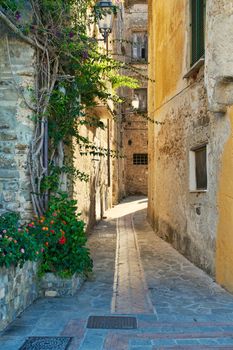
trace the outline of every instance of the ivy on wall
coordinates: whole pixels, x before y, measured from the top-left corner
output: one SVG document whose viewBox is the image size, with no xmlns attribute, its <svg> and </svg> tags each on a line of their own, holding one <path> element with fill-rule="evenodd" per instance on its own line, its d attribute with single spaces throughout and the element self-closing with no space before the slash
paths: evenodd
<svg viewBox="0 0 233 350">
<path fill-rule="evenodd" d="M 110 152 L 112 156 L 117 156 L 116 152 L 98 147 L 89 140 L 81 135 L 79 131 L 81 125 L 93 126 L 99 128 L 104 128 L 103 123 L 89 111 L 93 109 L 99 101 L 106 104 L 110 99 L 114 102 L 121 101 L 115 90 L 123 85 L 131 88 L 138 87 L 135 79 L 120 74 L 122 68 L 127 68 L 123 62 L 115 60 L 105 54 L 91 34 L 91 28 L 96 25 L 97 15 L 92 9 L 95 3 L 91 0 L 30 0 L 26 1 L 16 0 L 0 0 L 0 18 L 14 34 L 35 48 L 36 56 L 36 74 L 35 87 L 30 91 L 32 98 L 30 103 L 24 99 L 28 107 L 32 112 L 32 116 L 35 121 L 35 133 L 31 144 L 28 165 L 32 189 L 32 199 L 35 215 L 41 215 L 46 211 L 49 193 L 58 191 L 63 173 L 69 173 L 76 176 L 81 180 L 88 181 L 88 176 L 78 170 L 73 169 L 65 163 L 64 146 L 70 147 L 74 138 L 79 145 L 81 154 L 91 154 L 105 156 Z M 8 35 L 5 39 L 8 55 L 10 56 Z"/>
</svg>

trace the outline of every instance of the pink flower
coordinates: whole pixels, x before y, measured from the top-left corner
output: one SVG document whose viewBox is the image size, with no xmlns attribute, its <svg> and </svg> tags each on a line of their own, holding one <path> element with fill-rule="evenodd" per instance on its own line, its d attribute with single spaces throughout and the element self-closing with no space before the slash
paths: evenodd
<svg viewBox="0 0 233 350">
<path fill-rule="evenodd" d="M 25 252 L 26 251 L 22 248 L 21 247 L 20 251 L 23 255 Z"/>
<path fill-rule="evenodd" d="M 6 230 L 1 231 L 5 234 L 6 232 L 7 234 L 7 230 Z"/>
<path fill-rule="evenodd" d="M 11 237 L 9 237 L 8 240 L 11 241 L 14 239 Z"/>
<path fill-rule="evenodd" d="M 23 230 L 20 228 L 18 228 L 18 232 L 21 232 Z"/>
<path fill-rule="evenodd" d="M 41 252 L 43 253 L 44 252 L 44 248 L 41 248 Z"/>
</svg>

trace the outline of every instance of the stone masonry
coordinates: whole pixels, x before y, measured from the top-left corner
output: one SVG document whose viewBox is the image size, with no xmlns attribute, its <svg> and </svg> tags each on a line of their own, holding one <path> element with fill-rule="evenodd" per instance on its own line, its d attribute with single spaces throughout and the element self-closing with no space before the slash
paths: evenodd
<svg viewBox="0 0 233 350">
<path fill-rule="evenodd" d="M 30 195 L 30 186 L 29 175 L 27 169 L 27 157 L 30 143 L 33 133 L 34 124 L 31 118 L 31 110 L 25 106 L 23 94 L 26 100 L 30 100 L 29 89 L 34 87 L 34 50 L 28 45 L 9 34 L 0 22 L 0 120 L 0 213 L 6 211 L 15 211 L 21 214 L 22 219 L 26 219 L 30 218 L 32 209 Z"/>
<path fill-rule="evenodd" d="M 4 329 L 7 325 L 11 322 L 27 307 L 38 297 L 37 268 L 37 263 L 26 262 L 22 268 L 17 267 L 17 268 L 12 267 L 8 269 L 4 268 L 0 268 L 0 330 Z"/>
</svg>

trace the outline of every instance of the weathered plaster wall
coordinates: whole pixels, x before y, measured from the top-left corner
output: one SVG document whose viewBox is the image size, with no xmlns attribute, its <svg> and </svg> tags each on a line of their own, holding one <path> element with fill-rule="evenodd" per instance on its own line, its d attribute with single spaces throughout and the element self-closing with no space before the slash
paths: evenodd
<svg viewBox="0 0 233 350">
<path fill-rule="evenodd" d="M 233 114 L 231 105 L 233 104 L 233 58 L 231 53 L 233 49 L 232 34 L 233 36 L 233 0 L 215 0 L 211 1 L 207 1 L 207 36 L 208 48 L 206 55 L 205 80 L 207 87 L 209 107 L 212 111 L 216 112 L 216 116 L 221 116 L 222 122 L 225 123 L 227 131 L 224 136 L 219 141 L 223 148 L 225 144 L 223 155 L 219 162 L 221 166 L 219 180 L 218 201 L 217 203 L 219 210 L 217 234 L 216 274 L 217 281 L 228 289 L 233 293 L 233 237 L 232 233 L 233 215 L 233 185 L 232 181 L 233 177 L 232 149 L 233 151 L 232 136 L 232 126 Z"/>
<path fill-rule="evenodd" d="M 132 32 L 136 32 L 147 31 L 148 17 L 148 5 L 146 4 L 133 4 L 130 6 L 125 8 L 124 23 L 124 39 L 126 40 L 125 44 L 123 44 L 125 49 L 126 61 L 131 62 L 131 59 L 132 47 L 130 43 L 132 42 Z M 143 68 L 147 69 L 147 65 Z"/>
<path fill-rule="evenodd" d="M 27 157 L 30 143 L 33 133 L 34 124 L 30 118 L 31 112 L 25 105 L 20 90 L 29 99 L 28 87 L 34 87 L 34 50 L 28 45 L 7 33 L 2 23 L 0 23 L 0 213 L 6 211 L 18 211 L 23 219 L 28 219 L 31 214 L 30 183 L 27 168 Z M 9 47 L 7 50 L 6 35 L 8 35 Z"/>
<path fill-rule="evenodd" d="M 148 136 L 147 121 L 143 120 L 140 116 L 134 116 L 136 115 L 130 117 L 124 124 L 124 152 L 126 157 L 125 161 L 126 191 L 127 195 L 140 194 L 147 195 L 148 191 L 147 189 L 148 165 L 133 165 L 133 154 L 136 153 L 148 154 L 148 146 L 147 142 L 148 140 Z"/>
<path fill-rule="evenodd" d="M 126 100 L 122 125 L 123 133 L 123 151 L 125 156 L 124 169 L 125 195 L 140 194 L 148 195 L 148 165 L 133 165 L 133 154 L 148 153 L 148 123 L 146 119 L 139 115 L 135 115 L 133 112 L 131 103 L 134 97 L 134 93 L 132 89 L 125 89 L 123 91 L 123 95 Z M 146 60 L 138 61 L 132 61 L 132 47 L 133 33 L 147 32 L 148 22 L 148 7 L 147 3 L 138 1 L 131 1 L 126 4 L 124 20 L 124 40 L 124 53 L 126 62 L 131 64 L 145 76 L 147 76 L 148 64 Z M 137 72 L 127 71 L 126 74 L 129 74 L 138 80 L 140 88 L 147 88 L 149 82 L 141 77 Z M 143 113 L 147 116 L 147 110 Z M 132 143 L 129 145 L 129 140 Z"/>
<path fill-rule="evenodd" d="M 154 134 L 156 151 L 154 161 L 154 178 L 155 187 L 151 189 L 155 202 L 153 209 L 153 225 L 159 235 L 171 243 L 181 252 L 198 265 L 213 275 L 215 268 L 215 246 L 217 219 L 218 215 L 216 202 L 217 198 L 217 181 L 222 150 L 224 143 L 222 143 L 227 134 L 227 128 L 221 117 L 217 117 L 207 109 L 206 91 L 202 81 L 195 84 L 178 97 L 159 110 L 159 118 L 164 124 L 156 129 Z M 208 192 L 191 192 L 189 186 L 189 150 L 204 143 L 208 143 Z"/>
<path fill-rule="evenodd" d="M 111 42 L 111 48 L 115 59 L 125 62 L 126 57 L 124 55 L 124 42 L 121 42 L 121 39 L 124 39 L 125 31 L 125 3 L 122 1 L 118 1 L 114 3 L 116 3 L 118 7 L 118 13 L 114 20 L 113 30 L 111 34 L 112 41 Z M 118 158 L 112 159 L 112 201 L 113 205 L 118 204 L 125 195 L 125 175 L 124 168 L 125 160 L 122 156 Z M 115 104 L 114 107 L 115 119 L 114 117 L 113 129 L 112 146 L 111 144 L 112 149 L 116 151 L 119 155 L 123 156 L 123 137 L 122 120 L 122 116 L 121 112 L 122 108 L 121 104 Z M 123 97 L 123 88 L 118 88 L 118 95 Z M 120 72 L 123 73 L 123 70 Z"/>
<path fill-rule="evenodd" d="M 221 163 L 222 164 L 220 174 L 220 182 L 218 196 L 219 216 L 217 240 L 216 270 L 216 275 L 217 281 L 228 289 L 233 293 L 233 234 L 232 230 L 233 226 L 233 107 L 228 109 L 229 125 L 229 133 L 230 135 L 225 146 Z"/>
<path fill-rule="evenodd" d="M 89 182 L 84 182 L 77 179 L 74 183 L 74 197 L 78 202 L 78 210 L 82 213 L 82 217 L 86 223 L 88 229 L 104 216 L 106 209 L 110 208 L 112 204 L 112 158 L 110 161 L 110 169 L 111 183 L 109 188 L 108 185 L 108 162 L 107 157 L 101 157 L 97 155 L 80 155 L 79 147 L 74 145 L 74 164 L 75 168 L 89 175 Z M 87 128 L 84 126 L 80 130 L 82 136 L 86 137 L 97 146 L 107 149 L 108 146 L 107 141 L 107 129 L 104 130 L 92 128 Z M 111 132 L 110 137 L 112 146 L 112 122 L 110 122 L 110 128 Z M 106 128 L 107 126 L 107 120 L 103 120 Z"/>
<path fill-rule="evenodd" d="M 152 120 L 154 119 L 155 103 L 155 87 L 156 89 L 155 79 L 156 52 L 154 43 L 156 26 L 154 6 L 155 6 L 155 0 L 149 0 L 148 3 L 148 64 L 148 76 L 150 79 L 148 82 L 148 114 Z M 155 186 L 155 182 L 154 169 L 155 165 L 154 163 L 155 151 L 155 147 L 154 128 L 154 124 L 150 123 L 148 126 L 148 180 L 148 217 L 153 227 L 154 225 L 154 212 L 155 202 L 153 190 Z"/>
<path fill-rule="evenodd" d="M 183 58 L 185 51 L 184 42 L 185 44 L 186 22 L 185 20 L 186 16 L 186 0 L 170 0 L 168 1 L 155 1 L 153 10 L 156 17 L 155 41 L 154 42 L 156 53 L 156 62 L 155 71 L 156 83 L 160 88 L 156 90 L 156 106 L 159 106 L 169 98 L 169 96 L 173 96 L 173 93 L 183 87 L 184 83 L 182 77 L 183 77 L 182 73 L 184 68 L 183 63 Z"/>
<path fill-rule="evenodd" d="M 233 61 L 232 57 L 233 47 L 233 0 L 207 0 L 207 40 L 208 44 L 206 54 L 206 73 L 205 78 L 208 89 L 209 108 L 216 112 L 226 112 L 228 107 L 233 104 Z"/>
<path fill-rule="evenodd" d="M 156 232 L 171 243 L 192 261 L 210 273 L 215 275 L 215 268 L 216 236 L 218 220 L 218 211 L 217 202 L 219 171 L 225 142 L 229 136 L 229 124 L 225 116 L 211 112 L 208 101 L 209 91 L 209 85 L 204 83 L 209 80 L 204 78 L 204 67 L 191 77 L 187 79 L 183 78 L 188 69 L 190 63 L 189 12 L 188 1 L 184 0 L 165 1 L 159 0 L 151 0 L 149 6 L 149 26 L 150 40 L 149 71 L 156 84 L 149 83 L 149 112 L 157 120 L 163 123 L 159 126 L 149 127 L 149 151 L 151 164 L 149 170 L 149 203 L 148 216 Z M 189 185 L 189 150 L 204 143 L 208 143 L 208 192 L 191 192 Z M 211 38 L 207 36 L 207 57 Z"/>
</svg>

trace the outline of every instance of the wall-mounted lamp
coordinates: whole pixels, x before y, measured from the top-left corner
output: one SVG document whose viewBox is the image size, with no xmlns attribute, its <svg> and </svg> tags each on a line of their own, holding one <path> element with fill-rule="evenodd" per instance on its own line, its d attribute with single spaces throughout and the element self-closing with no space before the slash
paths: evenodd
<svg viewBox="0 0 233 350">
<path fill-rule="evenodd" d="M 114 6 L 111 1 L 104 1 L 100 0 L 95 6 L 95 11 L 97 15 L 98 20 L 98 24 L 99 30 L 103 37 L 103 39 L 106 44 L 106 50 L 108 54 L 108 37 L 109 35 L 112 31 L 113 24 L 114 10 Z"/>
</svg>

